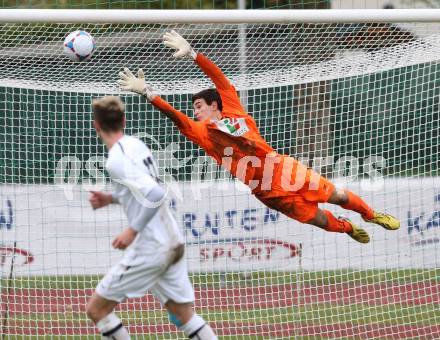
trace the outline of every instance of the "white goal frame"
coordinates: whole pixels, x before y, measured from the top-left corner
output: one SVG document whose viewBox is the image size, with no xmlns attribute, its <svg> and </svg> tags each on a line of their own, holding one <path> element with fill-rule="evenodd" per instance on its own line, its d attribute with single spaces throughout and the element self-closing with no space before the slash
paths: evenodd
<svg viewBox="0 0 440 340">
<path fill-rule="evenodd" d="M 207 23 L 318 23 L 335 23 L 339 22 L 362 23 L 421 22 L 440 22 L 440 9 L 354 9 L 304 10 L 182 10 L 90 10 L 38 9 L 1 9 L 0 14 L 0 23 L 34 23 L 38 22 L 57 23 L 110 23 L 121 24 L 125 23 L 132 24 L 165 23 L 192 23 L 196 24 Z"/>
</svg>

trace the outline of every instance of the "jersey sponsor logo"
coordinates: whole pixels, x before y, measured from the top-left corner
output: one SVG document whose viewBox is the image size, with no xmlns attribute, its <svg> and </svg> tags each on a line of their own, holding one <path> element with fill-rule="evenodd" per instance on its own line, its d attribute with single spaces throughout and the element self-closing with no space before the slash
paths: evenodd
<svg viewBox="0 0 440 340">
<path fill-rule="evenodd" d="M 226 118 L 215 122 L 217 128 L 223 132 L 227 133 L 234 136 L 241 136 L 245 134 L 245 133 L 249 131 L 249 129 L 244 118 Z"/>
</svg>

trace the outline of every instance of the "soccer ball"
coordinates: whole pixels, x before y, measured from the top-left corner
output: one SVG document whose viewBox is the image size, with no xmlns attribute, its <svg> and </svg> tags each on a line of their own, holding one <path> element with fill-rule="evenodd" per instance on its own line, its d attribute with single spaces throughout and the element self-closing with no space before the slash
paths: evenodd
<svg viewBox="0 0 440 340">
<path fill-rule="evenodd" d="M 90 59 L 96 47 L 96 44 L 92 36 L 86 31 L 79 30 L 71 33 L 65 38 L 64 43 L 64 52 L 71 60 L 76 61 L 86 61 Z"/>
</svg>

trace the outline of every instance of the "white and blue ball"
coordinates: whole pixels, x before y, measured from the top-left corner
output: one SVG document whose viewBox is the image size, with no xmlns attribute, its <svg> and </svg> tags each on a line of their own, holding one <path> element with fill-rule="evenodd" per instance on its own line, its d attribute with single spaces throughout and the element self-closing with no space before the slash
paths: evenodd
<svg viewBox="0 0 440 340">
<path fill-rule="evenodd" d="M 95 41 L 91 35 L 87 32 L 82 30 L 78 30 L 71 33 L 65 38 L 64 43 L 64 52 L 71 60 L 76 61 L 86 61 L 90 59 L 94 52 L 96 47 Z"/>
</svg>

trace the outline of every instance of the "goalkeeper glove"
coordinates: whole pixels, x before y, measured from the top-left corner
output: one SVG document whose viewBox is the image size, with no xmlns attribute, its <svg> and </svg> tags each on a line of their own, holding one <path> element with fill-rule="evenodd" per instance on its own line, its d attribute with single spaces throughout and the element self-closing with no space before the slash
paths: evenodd
<svg viewBox="0 0 440 340">
<path fill-rule="evenodd" d="M 148 101 L 152 101 L 158 94 L 150 85 L 145 82 L 144 74 L 142 69 L 138 69 L 137 78 L 128 68 L 124 68 L 124 71 L 119 73 L 120 79 L 118 82 L 121 90 L 135 92 L 146 97 Z"/>
<path fill-rule="evenodd" d="M 190 57 L 195 60 L 197 56 L 197 54 L 192 48 L 190 44 L 181 36 L 173 30 L 169 31 L 163 37 L 163 44 L 178 51 L 172 55 L 176 58 L 186 57 Z"/>
</svg>

